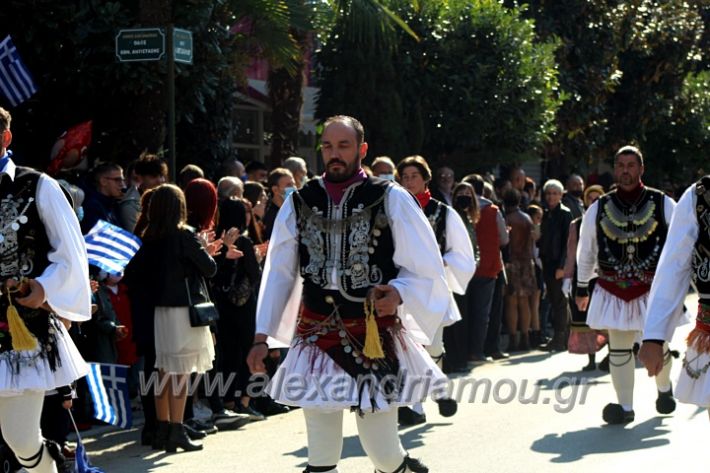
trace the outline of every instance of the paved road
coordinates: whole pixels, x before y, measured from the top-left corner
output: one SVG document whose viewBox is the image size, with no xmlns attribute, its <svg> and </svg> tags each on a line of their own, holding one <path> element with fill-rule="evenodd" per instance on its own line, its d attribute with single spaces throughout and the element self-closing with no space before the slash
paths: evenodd
<svg viewBox="0 0 710 473">
<path fill-rule="evenodd" d="M 432 402 L 426 404 L 429 423 L 400 430 L 403 443 L 413 456 L 422 458 L 433 472 L 554 473 L 661 471 L 708 472 L 699 459 L 707 447 L 708 415 L 705 410 L 681 404 L 673 416 L 661 416 L 654 411 L 655 385 L 637 365 L 635 401 L 636 421 L 624 427 L 604 425 L 600 417 L 603 406 L 615 398 L 609 375 L 601 372 L 582 373 L 580 368 L 587 363 L 586 356 L 532 352 L 509 360 L 475 367 L 470 374 L 456 380 L 490 382 L 493 392 L 485 403 L 481 385 L 473 402 L 460 403 L 459 412 L 454 418 L 441 418 Z M 136 472 L 187 473 L 256 472 L 300 472 L 307 463 L 305 427 L 301 412 L 297 411 L 247 426 L 239 431 L 219 433 L 207 438 L 203 452 L 173 454 L 155 453 L 137 444 L 138 430 L 111 432 L 85 439 L 92 462 L 111 473 Z M 341 472 L 372 472 L 372 468 L 358 441 L 354 419 L 351 413 L 345 420 L 343 459 L 339 466 Z M 675 335 L 674 346 L 680 348 L 690 326 L 686 326 Z M 539 401 L 533 403 L 535 386 L 539 387 Z M 675 378 L 680 368 L 680 362 L 676 361 L 673 371 Z M 697 302 L 689 297 L 688 307 L 695 307 Z M 578 386 L 569 386 L 576 381 L 583 383 Z"/>
</svg>

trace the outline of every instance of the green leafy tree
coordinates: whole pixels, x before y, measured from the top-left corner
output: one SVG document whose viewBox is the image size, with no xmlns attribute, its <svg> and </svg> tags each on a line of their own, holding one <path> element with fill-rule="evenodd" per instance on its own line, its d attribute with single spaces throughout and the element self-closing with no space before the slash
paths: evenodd
<svg viewBox="0 0 710 473">
<path fill-rule="evenodd" d="M 533 156 L 553 130 L 554 114 L 559 102 L 552 42 L 541 43 L 536 40 L 533 22 L 522 18 L 519 9 L 508 9 L 496 2 L 486 0 L 450 2 L 428 0 L 415 3 L 391 2 L 392 9 L 422 38 L 419 43 L 403 33 L 398 33 L 391 48 L 370 49 L 353 40 L 346 18 L 339 22 L 319 54 L 321 92 L 317 113 L 321 118 L 334 113 L 350 113 L 362 119 L 369 134 L 368 140 L 375 154 L 389 154 L 396 157 L 416 153 L 470 167 L 525 160 Z"/>
<path fill-rule="evenodd" d="M 683 117 L 689 112 L 687 91 L 688 83 L 696 80 L 688 75 L 707 69 L 710 10 L 706 2 L 682 2 L 639 0 L 627 2 L 599 0 L 571 0 L 563 2 L 530 1 L 523 2 L 529 6 L 528 15 L 535 19 L 537 31 L 542 38 L 558 38 L 560 46 L 557 52 L 562 92 L 568 97 L 556 116 L 558 132 L 545 150 L 549 174 L 563 176 L 572 170 L 586 171 L 601 161 L 609 158 L 619 146 L 632 142 L 641 146 L 648 159 L 649 178 L 671 163 L 692 162 L 692 156 L 682 155 L 685 151 L 707 142 L 694 127 L 696 116 Z M 664 144 L 674 142 L 681 135 L 687 140 L 698 140 L 687 146 L 671 146 L 675 153 L 656 154 L 656 149 L 669 150 Z M 686 123 L 691 129 L 681 130 Z"/>
</svg>

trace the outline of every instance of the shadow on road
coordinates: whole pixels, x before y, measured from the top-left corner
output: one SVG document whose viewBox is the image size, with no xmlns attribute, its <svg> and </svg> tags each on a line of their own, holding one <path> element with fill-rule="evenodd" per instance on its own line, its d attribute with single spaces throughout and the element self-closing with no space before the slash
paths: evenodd
<svg viewBox="0 0 710 473">
<path fill-rule="evenodd" d="M 128 430 L 116 430 L 103 433 L 93 439 L 87 439 L 86 446 L 91 463 L 108 472 L 126 465 L 126 458 L 132 458 L 131 464 L 134 471 L 149 472 L 157 470 L 165 464 L 160 460 L 169 454 L 162 451 L 155 451 L 147 447 L 141 447 L 138 441 L 140 437 L 139 429 L 134 429 Z"/>
<path fill-rule="evenodd" d="M 400 439 L 405 450 L 415 449 L 424 445 L 424 435 L 435 428 L 440 427 L 450 426 L 452 423 L 441 422 L 443 423 L 428 423 L 418 426 L 404 429 L 400 429 Z M 341 459 L 357 457 L 367 457 L 360 443 L 358 436 L 349 436 L 343 438 L 343 450 L 341 455 Z M 308 455 L 307 446 L 294 451 L 285 453 L 284 455 L 307 459 Z M 307 460 L 298 466 L 306 468 Z"/>
<path fill-rule="evenodd" d="M 625 427 L 608 425 L 560 434 L 549 434 L 532 443 L 531 449 L 536 452 L 558 455 L 550 460 L 553 463 L 566 463 L 578 461 L 589 455 L 607 453 L 614 453 L 653 448 L 669 444 L 669 440 L 665 438 L 657 438 L 670 432 L 662 425 L 663 417 L 655 417 L 643 422 Z"/>
<path fill-rule="evenodd" d="M 550 390 L 562 389 L 571 385 L 587 384 L 592 385 L 606 384 L 609 382 L 598 380 L 609 373 L 598 371 L 583 372 L 581 371 L 566 371 L 551 379 L 544 378 L 537 381 L 535 384 L 543 389 Z"/>
</svg>

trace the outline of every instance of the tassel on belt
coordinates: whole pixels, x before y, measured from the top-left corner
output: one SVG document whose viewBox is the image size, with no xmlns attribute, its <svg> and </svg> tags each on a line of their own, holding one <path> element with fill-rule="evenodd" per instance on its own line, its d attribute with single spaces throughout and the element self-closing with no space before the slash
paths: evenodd
<svg viewBox="0 0 710 473">
<path fill-rule="evenodd" d="M 311 343 L 315 343 L 322 349 L 327 350 L 342 343 L 344 339 L 353 338 L 362 344 L 362 353 L 369 359 L 381 359 L 385 357 L 380 338 L 379 330 L 395 326 L 401 322 L 396 315 L 380 317 L 374 316 L 374 308 L 368 303 L 369 306 L 365 317 L 353 318 L 334 317 L 334 315 L 323 315 L 312 311 L 303 306 L 296 333 Z"/>
<path fill-rule="evenodd" d="M 6 286 L 4 291 L 8 298 L 7 319 L 11 339 L 12 349 L 16 351 L 32 351 L 38 348 L 38 341 L 26 326 L 17 309 L 13 304 L 12 297 L 12 293 L 20 293 L 27 283 L 27 280 L 23 278 L 18 285 L 12 288 Z"/>
<path fill-rule="evenodd" d="M 700 353 L 710 353 L 710 306 L 705 304 L 699 303 L 698 314 L 695 327 L 688 336 L 687 341 L 688 346 L 693 348 Z"/>
</svg>

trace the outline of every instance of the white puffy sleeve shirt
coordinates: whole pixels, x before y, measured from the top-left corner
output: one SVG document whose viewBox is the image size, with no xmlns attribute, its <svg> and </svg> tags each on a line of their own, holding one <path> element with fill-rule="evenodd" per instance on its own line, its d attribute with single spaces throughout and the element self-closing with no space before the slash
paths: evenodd
<svg viewBox="0 0 710 473">
<path fill-rule="evenodd" d="M 665 245 L 662 251 L 652 285 L 649 297 L 646 321 L 643 338 L 646 339 L 670 341 L 676 327 L 688 321 L 682 314 L 682 306 L 688 292 L 691 278 L 693 253 L 698 236 L 699 228 L 695 207 L 697 198 L 695 190 L 696 186 L 692 185 L 684 193 L 674 209 Z"/>
<path fill-rule="evenodd" d="M 88 270 L 88 259 L 78 220 L 68 200 L 56 180 L 42 173 L 39 180 L 36 197 L 36 203 L 40 219 L 44 225 L 51 248 L 48 254 L 49 265 L 36 280 L 42 285 L 45 293 L 46 301 L 58 316 L 76 322 L 88 321 L 91 317 L 91 295 Z M 15 164 L 10 160 L 1 172 L 5 174 L 4 178 L 15 178 Z"/>
<path fill-rule="evenodd" d="M 389 218 L 395 249 L 392 259 L 399 270 L 397 277 L 388 283 L 397 289 L 403 301 L 398 310 L 398 314 L 410 335 L 420 343 L 429 344 L 449 307 L 450 294 L 439 249 L 429 223 L 417 203 L 404 188 L 392 185 L 388 187 L 384 208 Z M 301 299 L 302 280 L 299 274 L 297 222 L 293 201 L 293 196 L 289 196 L 277 215 L 267 254 L 264 271 L 258 299 L 256 332 L 270 336 L 269 346 L 288 346 L 295 333 Z M 332 274 L 328 288 L 337 288 L 336 274 Z"/>
<path fill-rule="evenodd" d="M 465 294 L 467 286 L 476 271 L 476 264 L 472 244 L 467 230 L 463 221 L 458 213 L 452 207 L 447 207 L 446 234 L 446 250 L 443 256 L 447 281 L 452 292 L 459 294 Z"/>
</svg>

